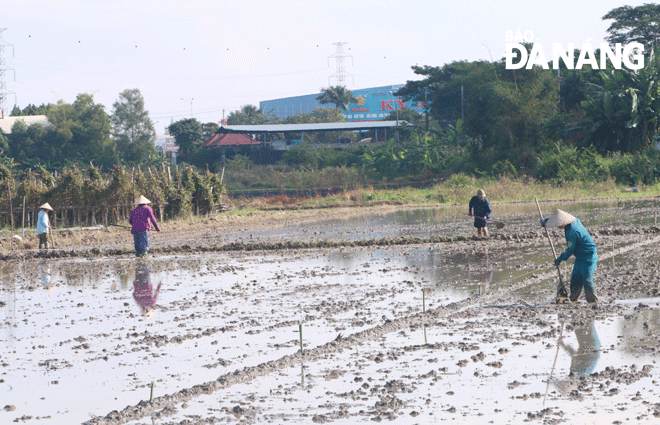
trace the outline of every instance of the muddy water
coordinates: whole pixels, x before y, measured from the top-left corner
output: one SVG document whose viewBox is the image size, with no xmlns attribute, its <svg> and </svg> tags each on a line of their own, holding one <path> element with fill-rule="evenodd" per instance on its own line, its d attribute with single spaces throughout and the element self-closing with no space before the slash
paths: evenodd
<svg viewBox="0 0 660 425">
<path fill-rule="evenodd" d="M 143 262 L 132 259 L 17 263 L 1 268 L 3 325 L 0 329 L 0 405 L 0 422 L 18 420 L 37 423 L 120 423 L 98 418 L 151 399 L 153 381 L 153 410 L 133 416 L 121 411 L 123 423 L 178 423 L 213 418 L 219 422 L 350 423 L 385 420 L 407 423 L 462 422 L 466 423 L 519 422 L 528 419 L 590 423 L 653 419 L 657 370 L 643 367 L 655 364 L 660 326 L 653 290 L 658 288 L 652 250 L 643 257 L 633 251 L 603 260 L 599 267 L 602 308 L 594 311 L 583 304 L 558 308 L 550 299 L 556 279 L 548 270 L 548 249 L 542 239 L 525 243 L 472 241 L 387 248 L 344 249 L 156 257 Z M 429 209 L 363 218 L 361 222 L 332 222 L 244 237 L 374 237 L 425 234 L 432 225 L 437 232 L 473 231 L 457 208 L 454 217 Z M 179 392 L 221 378 L 240 376 L 233 384 L 189 398 Z M 529 227 L 529 212 L 512 210 L 502 215 L 507 231 Z M 300 325 L 305 356 L 286 361 L 272 373 L 255 373 L 263 365 L 300 352 Z M 600 246 L 620 247 L 642 238 L 625 236 L 618 238 L 598 238 Z M 636 220 L 648 221 L 653 205 L 630 206 L 621 207 L 638 213 Z M 622 206 L 617 204 L 592 210 L 602 220 Z M 519 285 L 534 275 L 547 275 L 536 285 Z M 646 286 L 633 284 L 635 279 L 646 280 Z M 168 401 L 163 396 L 179 394 Z"/>
<path fill-rule="evenodd" d="M 326 220 L 314 223 L 292 223 L 278 229 L 257 233 L 250 230 L 236 233 L 230 236 L 245 240 L 257 237 L 267 240 L 279 240 L 283 239 L 304 240 L 309 238 L 335 240 L 376 239 L 380 238 L 450 236 L 474 233 L 473 219 L 468 216 L 466 205 L 455 205 L 441 208 L 421 208 L 338 219 Z M 566 203 L 550 201 L 539 204 L 545 217 L 555 209 L 560 208 L 579 216 L 585 226 L 608 224 L 614 226 L 621 224 L 654 225 L 660 218 L 656 213 L 660 207 L 660 201 L 653 199 L 636 200 L 600 201 Z M 492 205 L 493 211 L 492 220 L 504 222 L 505 227 L 501 232 L 536 230 L 538 226 L 538 210 L 535 203 Z M 499 232 L 492 223 L 489 227 L 491 232 Z"/>
</svg>

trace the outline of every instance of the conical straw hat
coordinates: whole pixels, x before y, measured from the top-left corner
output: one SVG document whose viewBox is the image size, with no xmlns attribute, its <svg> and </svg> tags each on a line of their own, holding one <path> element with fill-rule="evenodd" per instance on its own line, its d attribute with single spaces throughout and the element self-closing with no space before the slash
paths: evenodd
<svg viewBox="0 0 660 425">
<path fill-rule="evenodd" d="M 573 222 L 576 218 L 570 214 L 562 210 L 558 209 L 552 213 L 547 222 L 545 226 L 555 227 L 564 226 Z"/>
<path fill-rule="evenodd" d="M 151 203 L 151 201 L 147 199 L 147 198 L 142 195 L 140 195 L 140 197 L 136 199 L 135 203 L 136 205 L 147 204 Z"/>
<path fill-rule="evenodd" d="M 49 203 L 45 202 L 47 203 L 45 203 L 38 208 L 40 209 L 44 209 L 51 210 L 52 212 L 53 208 L 49 205 Z"/>
</svg>

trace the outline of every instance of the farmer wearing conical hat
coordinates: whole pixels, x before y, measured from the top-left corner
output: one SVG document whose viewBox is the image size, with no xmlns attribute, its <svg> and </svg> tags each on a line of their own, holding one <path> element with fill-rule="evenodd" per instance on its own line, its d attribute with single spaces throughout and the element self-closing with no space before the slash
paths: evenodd
<svg viewBox="0 0 660 425">
<path fill-rule="evenodd" d="M 155 229 L 160 233 L 160 229 L 153 212 L 152 208 L 148 204 L 152 202 L 142 195 L 134 201 L 137 206 L 132 212 L 129 221 L 132 225 L 131 232 L 134 237 L 134 244 L 137 257 L 142 257 L 146 255 L 149 249 L 149 234 L 152 222 Z"/>
<path fill-rule="evenodd" d="M 541 221 L 541 226 L 557 227 L 564 230 L 566 239 L 567 247 L 565 251 L 555 260 L 555 265 L 559 265 L 562 261 L 566 261 L 571 255 L 575 255 L 575 262 L 570 281 L 570 300 L 574 302 L 578 299 L 582 289 L 584 288 L 585 296 L 588 303 L 597 302 L 596 292 L 593 277 L 598 261 L 597 250 L 596 246 L 587 230 L 583 226 L 579 219 L 564 211 L 558 209 L 553 212 L 551 216 Z"/>
<path fill-rule="evenodd" d="M 486 197 L 485 191 L 483 189 L 479 189 L 476 196 L 472 197 L 469 203 L 469 211 L 468 215 L 471 217 L 474 216 L 474 226 L 477 230 L 477 236 L 489 236 L 486 224 L 487 224 L 486 220 L 490 218 L 491 210 L 489 202 Z"/>
<path fill-rule="evenodd" d="M 54 209 L 47 203 L 45 203 L 39 207 L 40 210 L 38 214 L 37 223 L 37 233 L 39 241 L 39 249 L 43 248 L 47 249 L 49 248 L 48 239 L 48 232 L 51 230 L 49 222 L 48 212 Z"/>
</svg>

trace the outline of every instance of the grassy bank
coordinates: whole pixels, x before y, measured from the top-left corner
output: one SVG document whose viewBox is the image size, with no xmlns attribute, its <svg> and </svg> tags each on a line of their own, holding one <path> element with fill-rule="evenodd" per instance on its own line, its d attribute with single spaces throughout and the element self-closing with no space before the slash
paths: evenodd
<svg viewBox="0 0 660 425">
<path fill-rule="evenodd" d="M 536 198 L 540 200 L 566 200 L 616 198 L 634 198 L 655 196 L 660 194 L 660 184 L 649 186 L 639 186 L 634 193 L 631 188 L 618 185 L 612 179 L 598 183 L 569 182 L 559 186 L 548 183 L 543 183 L 532 180 L 518 180 L 506 178 L 495 179 L 481 179 L 463 175 L 455 175 L 445 181 L 428 188 L 377 189 L 370 187 L 348 190 L 324 197 L 298 198 L 281 195 L 266 198 L 242 199 L 236 203 L 237 208 L 230 213 L 237 214 L 247 214 L 261 210 L 342 207 L 355 207 L 385 204 L 418 205 L 436 205 L 467 204 L 479 188 L 484 189 L 489 200 L 493 203 L 518 202 L 529 202 Z"/>
</svg>

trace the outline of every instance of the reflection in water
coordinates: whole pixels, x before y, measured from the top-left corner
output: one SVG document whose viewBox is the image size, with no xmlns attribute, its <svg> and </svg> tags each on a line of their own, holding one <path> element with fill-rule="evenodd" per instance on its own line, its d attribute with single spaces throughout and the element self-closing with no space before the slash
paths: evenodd
<svg viewBox="0 0 660 425">
<path fill-rule="evenodd" d="M 493 279 L 493 268 L 489 261 L 488 247 L 484 247 L 484 249 L 478 252 L 476 256 L 478 262 L 477 271 L 476 273 L 470 270 L 468 273 L 470 280 L 478 282 L 479 285 L 478 296 L 487 291 Z"/>
<path fill-rule="evenodd" d="M 155 306 L 162 282 L 159 283 L 155 291 L 153 289 L 150 278 L 150 270 L 148 265 L 144 264 L 141 264 L 136 267 L 135 273 L 134 290 L 133 296 L 138 304 L 142 308 L 142 312 L 147 319 L 151 318 L 155 311 Z"/>
<path fill-rule="evenodd" d="M 576 328 L 574 331 L 578 342 L 578 346 L 577 350 L 567 344 L 562 340 L 560 340 L 561 347 L 571 355 L 571 365 L 570 369 L 571 373 L 579 375 L 585 375 L 593 372 L 600 356 L 601 343 L 596 332 L 594 321 L 584 327 Z"/>
<path fill-rule="evenodd" d="M 581 376 L 593 373 L 600 356 L 600 349 L 601 345 L 595 327 L 593 320 L 588 326 L 577 328 L 574 330 L 578 343 L 578 348 L 576 349 L 565 343 L 561 336 L 558 345 L 558 350 L 561 346 L 571 357 L 570 374 L 564 379 L 558 380 L 553 382 L 554 386 L 559 389 L 562 393 L 570 393 L 579 389 L 579 384 L 580 380 L 576 379 L 576 375 Z M 549 382 L 552 381 L 552 373 Z"/>
<path fill-rule="evenodd" d="M 53 286 L 51 282 L 51 271 L 50 264 L 46 263 L 39 263 L 38 268 L 40 280 L 45 289 L 51 291 L 53 290 Z"/>
</svg>

